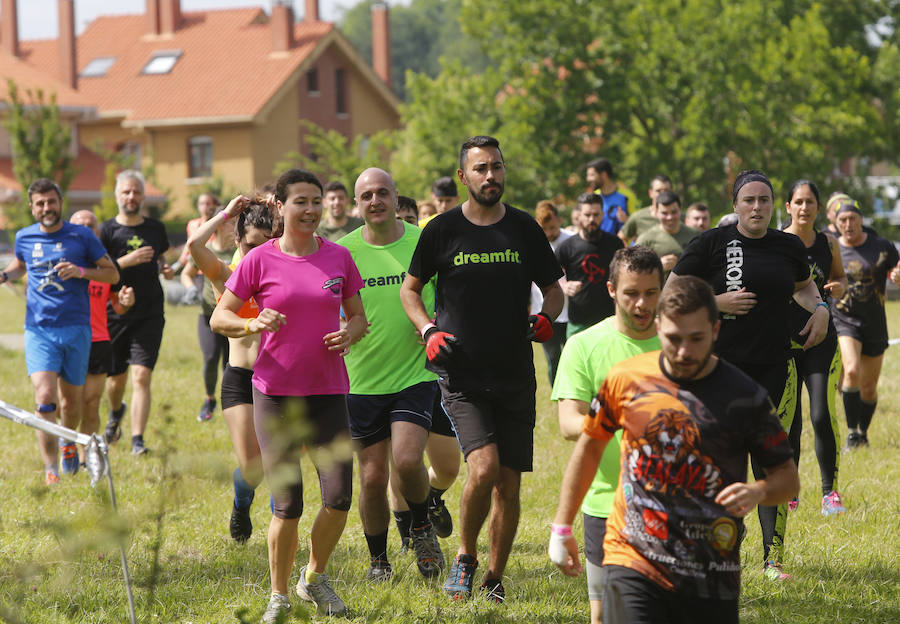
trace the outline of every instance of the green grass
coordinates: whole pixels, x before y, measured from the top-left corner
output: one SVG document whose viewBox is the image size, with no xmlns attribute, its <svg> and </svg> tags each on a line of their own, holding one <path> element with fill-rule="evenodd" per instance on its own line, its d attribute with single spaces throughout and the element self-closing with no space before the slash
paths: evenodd
<svg viewBox="0 0 900 624">
<path fill-rule="evenodd" d="M 194 333 L 196 309 L 169 308 L 161 358 L 153 381 L 154 401 L 147 441 L 153 452 L 148 458 L 132 459 L 127 444 L 116 445 L 111 452 L 121 517 L 112 517 L 104 483 L 92 490 L 85 475 L 64 479 L 60 487 L 45 488 L 33 431 L 0 418 L 0 502 L 0 620 L 12 622 L 127 622 L 125 595 L 115 537 L 126 535 L 139 622 L 200 622 L 257 621 L 267 601 L 268 581 L 265 533 L 269 517 L 267 486 L 261 486 L 253 509 L 254 535 L 246 546 L 233 545 L 226 531 L 231 502 L 230 474 L 235 462 L 220 412 L 210 424 L 195 421 L 202 395 L 199 351 Z M 761 550 L 758 524 L 753 514 L 748 519 L 748 535 L 743 548 L 745 568 L 740 617 L 748 623 L 900 622 L 900 464 L 898 460 L 900 397 L 900 348 L 893 347 L 885 358 L 878 412 L 870 432 L 872 447 L 841 456 L 840 488 L 850 512 L 845 517 L 826 519 L 819 514 L 819 480 L 808 419 L 804 426 L 801 506 L 790 516 L 786 567 L 795 581 L 779 588 L 763 580 L 758 562 Z M 509 601 L 500 607 L 478 599 L 456 605 L 443 598 L 437 584 L 421 581 L 411 557 L 398 558 L 399 538 L 392 526 L 389 544 L 397 578 L 390 586 L 368 587 L 360 581 L 367 567 L 367 553 L 356 508 L 328 569 L 336 588 L 349 605 L 353 622 L 437 623 L 442 622 L 586 622 L 588 609 L 584 580 L 563 578 L 546 556 L 548 530 L 570 446 L 559 437 L 546 380 L 542 354 L 537 350 L 538 383 L 535 473 L 523 477 L 523 517 L 505 580 Z M 33 401 L 22 352 L 0 351 L 0 386 L 3 399 L 27 409 Z M 294 575 L 309 555 L 306 537 L 319 502 L 314 471 L 307 461 L 304 466 L 306 512 L 300 522 L 301 543 Z M 19 331 L 24 314 L 22 301 L 0 288 L 0 302 L 8 332 Z M 900 336 L 900 303 L 890 303 L 892 335 Z M 459 483 L 446 496 L 451 510 L 457 518 Z M 458 544 L 457 532 L 442 543 L 449 559 Z M 294 598 L 296 622 L 309 617 L 298 599 Z"/>
</svg>

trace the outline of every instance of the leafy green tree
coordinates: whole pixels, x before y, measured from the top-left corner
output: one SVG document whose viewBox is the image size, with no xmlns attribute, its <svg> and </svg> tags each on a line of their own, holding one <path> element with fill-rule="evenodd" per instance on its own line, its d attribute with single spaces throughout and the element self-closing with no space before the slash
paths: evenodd
<svg viewBox="0 0 900 624">
<path fill-rule="evenodd" d="M 27 90 L 22 97 L 15 82 L 9 78 L 8 83 L 9 102 L 5 102 L 8 112 L 3 124 L 9 134 L 13 156 L 13 174 L 23 190 L 19 202 L 3 207 L 13 226 L 22 227 L 32 222 L 26 190 L 36 178 L 45 177 L 55 180 L 63 192 L 64 201 L 68 189 L 77 172 L 71 148 L 72 135 L 70 126 L 62 120 L 55 94 L 51 94 L 47 102 L 42 90 Z"/>
</svg>

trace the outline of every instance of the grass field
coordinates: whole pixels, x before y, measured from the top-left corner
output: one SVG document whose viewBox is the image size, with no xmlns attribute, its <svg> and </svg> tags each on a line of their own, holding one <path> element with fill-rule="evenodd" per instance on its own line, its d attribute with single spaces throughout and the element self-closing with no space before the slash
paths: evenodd
<svg viewBox="0 0 900 624">
<path fill-rule="evenodd" d="M 231 543 L 227 528 L 232 496 L 230 477 L 235 461 L 220 412 L 210 423 L 197 423 L 196 412 L 202 399 L 200 357 L 195 334 L 196 308 L 169 308 L 161 358 L 153 379 L 153 407 L 147 441 L 152 455 L 134 460 L 126 443 L 114 446 L 111 455 L 121 517 L 112 516 L 104 483 L 92 490 L 84 473 L 64 480 L 58 487 L 46 488 L 33 431 L 0 418 L 0 621 L 48 623 L 127 622 L 126 601 L 115 538 L 124 536 L 135 585 L 138 621 L 202 623 L 258 620 L 267 600 L 269 587 L 265 537 L 269 516 L 267 486 L 260 487 L 253 511 L 254 535 L 244 547 Z M 879 407 L 870 434 L 872 446 L 841 457 L 840 486 L 849 514 L 828 520 L 819 514 L 819 477 L 808 419 L 804 426 L 801 505 L 789 518 L 786 569 L 795 576 L 792 583 L 777 587 L 761 577 L 759 526 L 754 514 L 748 517 L 748 535 L 742 550 L 745 567 L 741 611 L 742 621 L 752 623 L 900 623 L 900 389 L 900 347 L 892 347 L 885 358 Z M 437 623 L 442 622 L 522 622 L 555 623 L 587 621 L 588 607 L 584 580 L 563 578 L 546 556 L 546 545 L 562 472 L 571 448 L 558 434 L 554 407 L 549 400 L 543 356 L 538 347 L 538 420 L 535 436 L 535 472 L 523 478 L 522 522 L 505 580 L 508 599 L 501 607 L 480 599 L 453 604 L 440 593 L 438 584 L 422 581 L 411 557 L 398 558 L 399 538 L 392 527 L 389 546 L 396 578 L 390 586 L 367 587 L 361 580 L 369 561 L 356 508 L 328 569 L 355 622 Z M 0 398 L 27 409 L 34 403 L 21 352 L 0 350 Z M 305 539 L 319 502 L 314 470 L 304 464 L 306 512 L 301 521 L 300 566 L 309 555 Z M 0 301 L 6 333 L 21 330 L 25 304 L 2 287 Z M 900 337 L 900 303 L 890 303 L 888 316 L 892 335 Z M 456 519 L 460 488 L 459 482 L 447 493 L 448 504 Z M 303 604 L 292 595 L 294 622 L 309 618 Z M 458 533 L 441 542 L 448 560 L 458 545 Z"/>
</svg>

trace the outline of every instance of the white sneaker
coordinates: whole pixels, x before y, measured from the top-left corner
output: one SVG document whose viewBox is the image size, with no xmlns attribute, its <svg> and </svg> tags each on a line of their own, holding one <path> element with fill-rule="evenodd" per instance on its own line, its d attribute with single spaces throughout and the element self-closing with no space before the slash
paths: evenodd
<svg viewBox="0 0 900 624">
<path fill-rule="evenodd" d="M 290 613 L 291 607 L 288 596 L 280 594 L 272 593 L 266 609 L 261 620 L 261 624 L 274 624 L 280 622 L 287 622 Z"/>
</svg>

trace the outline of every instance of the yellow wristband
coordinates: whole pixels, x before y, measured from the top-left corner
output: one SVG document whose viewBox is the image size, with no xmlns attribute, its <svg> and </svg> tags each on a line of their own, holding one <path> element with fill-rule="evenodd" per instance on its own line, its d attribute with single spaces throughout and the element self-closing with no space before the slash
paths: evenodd
<svg viewBox="0 0 900 624">
<path fill-rule="evenodd" d="M 248 318 L 245 322 L 244 327 L 244 331 L 248 334 L 254 333 L 250 330 L 249 325 L 252 320 L 252 318 Z"/>
</svg>

